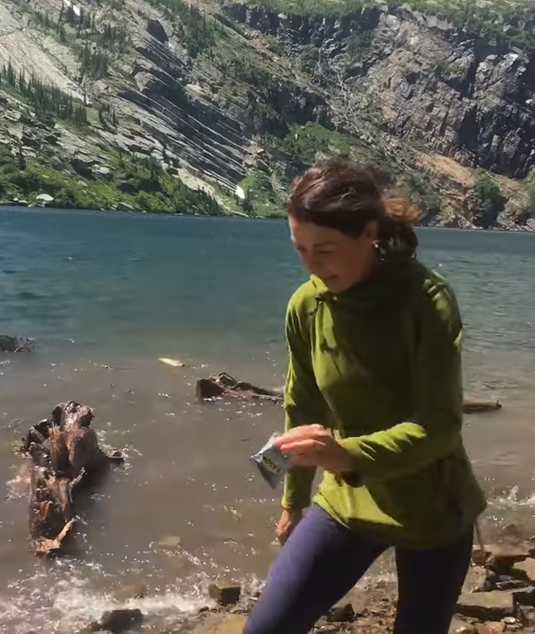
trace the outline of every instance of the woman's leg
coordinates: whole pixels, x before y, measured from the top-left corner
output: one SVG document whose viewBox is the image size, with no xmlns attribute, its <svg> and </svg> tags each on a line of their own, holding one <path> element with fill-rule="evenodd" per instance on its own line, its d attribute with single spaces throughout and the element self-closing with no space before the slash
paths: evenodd
<svg viewBox="0 0 535 634">
<path fill-rule="evenodd" d="M 294 530 L 270 570 L 265 587 L 247 621 L 243 634 L 306 634 L 324 613 L 356 584 L 378 556 L 385 550 L 386 546 L 367 540 L 333 520 L 321 507 L 314 505 Z"/>
<path fill-rule="evenodd" d="M 399 593 L 398 606 L 394 634 L 448 634 L 451 621 L 470 563 L 473 540 L 473 530 L 471 530 L 455 541 L 439 548 L 431 550 L 419 550 L 397 549 L 396 555 L 398 572 Z"/>
</svg>

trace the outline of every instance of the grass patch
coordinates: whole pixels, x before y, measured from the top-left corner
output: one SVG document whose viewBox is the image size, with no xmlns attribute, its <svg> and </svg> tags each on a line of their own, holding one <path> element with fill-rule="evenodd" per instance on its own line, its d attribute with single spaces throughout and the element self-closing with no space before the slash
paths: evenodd
<svg viewBox="0 0 535 634">
<path fill-rule="evenodd" d="M 249 216 L 256 217 L 280 217 L 284 215 L 284 197 L 281 190 L 284 186 L 280 181 L 275 173 L 271 178 L 265 173 L 253 168 L 239 184 L 245 194 L 245 200 L 237 202 L 237 204 L 241 211 Z M 272 178 L 276 180 L 278 185 L 275 189 Z"/>
<path fill-rule="evenodd" d="M 320 158 L 333 157 L 348 159 L 352 158 L 352 149 L 356 142 L 350 137 L 335 131 L 331 131 L 317 123 L 309 122 L 303 126 L 295 125 L 291 126 L 289 133 L 284 139 L 282 143 L 285 150 L 295 156 L 302 160 L 305 164 L 310 165 Z"/>
<path fill-rule="evenodd" d="M 112 209 L 123 202 L 136 209 L 153 213 L 177 213 L 207 215 L 221 215 L 222 211 L 216 201 L 202 190 L 191 190 L 178 179 L 166 172 L 156 160 L 137 157 L 116 152 L 110 153 L 110 173 L 106 176 L 95 175 L 91 178 L 81 178 L 78 174 L 66 172 L 67 165 L 53 165 L 49 157 L 41 157 L 36 160 L 26 161 L 21 153 L 15 154 L 5 145 L 0 145 L 0 199 L 8 202 L 16 197 L 35 204 L 40 194 L 48 194 L 54 198 L 54 206 L 77 209 Z"/>
</svg>

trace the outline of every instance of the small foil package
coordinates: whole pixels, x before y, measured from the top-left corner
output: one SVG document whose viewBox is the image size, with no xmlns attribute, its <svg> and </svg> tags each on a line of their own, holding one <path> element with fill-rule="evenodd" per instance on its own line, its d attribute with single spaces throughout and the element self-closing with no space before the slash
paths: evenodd
<svg viewBox="0 0 535 634">
<path fill-rule="evenodd" d="M 276 447 L 273 445 L 273 441 L 280 435 L 274 432 L 262 449 L 251 457 L 251 460 L 257 467 L 265 481 L 274 489 L 278 486 L 289 469 L 289 458 Z"/>
</svg>

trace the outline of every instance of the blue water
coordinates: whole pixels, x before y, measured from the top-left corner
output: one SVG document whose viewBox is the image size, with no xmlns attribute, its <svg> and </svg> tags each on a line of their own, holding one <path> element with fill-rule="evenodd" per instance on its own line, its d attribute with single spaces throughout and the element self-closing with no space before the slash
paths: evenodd
<svg viewBox="0 0 535 634">
<path fill-rule="evenodd" d="M 35 336 L 43 353 L 78 355 L 88 350 L 109 356 L 154 354 L 155 350 L 174 351 L 208 360 L 260 360 L 270 350 L 280 358 L 282 343 L 281 323 L 288 297 L 305 276 L 289 242 L 286 224 L 282 221 L 174 217 L 39 210 L 5 210 L 0 210 L 0 286 L 2 290 L 1 331 Z M 501 352 L 527 369 L 529 354 L 535 350 L 534 330 L 535 310 L 535 235 L 422 229 L 420 258 L 449 277 L 456 287 L 466 322 L 468 354 L 477 354 L 478 361 Z"/>
<path fill-rule="evenodd" d="M 0 496 L 0 632 L 26 634 L 33 631 L 73 632 L 112 603 L 113 589 L 127 574 L 140 574 L 149 587 L 149 597 L 139 606 L 155 618 L 146 624 L 147 631 L 162 632 L 162 613 L 166 626 L 180 632 L 179 622 L 195 603 L 190 591 L 201 575 L 263 576 L 273 555 L 272 526 L 278 510 L 276 498 L 250 470 L 248 458 L 282 422 L 278 406 L 199 406 L 194 399 L 194 379 L 222 370 L 265 385 L 281 385 L 285 369 L 283 322 L 287 299 L 305 277 L 283 221 L 176 217 L 0 208 L 0 333 L 35 337 L 37 345 L 34 355 L 19 355 L 0 365 L 0 483 L 7 483 L 5 496 Z M 491 500 L 486 522 L 489 527 L 512 518 L 535 530 L 533 450 L 535 443 L 535 235 L 422 229 L 420 257 L 451 280 L 458 295 L 465 323 L 465 380 L 467 393 L 503 401 L 503 412 L 468 419 L 465 433 L 467 447 Z M 48 569 L 28 551 L 26 502 L 19 458 L 12 449 L 29 425 L 47 415 L 56 402 L 74 398 L 96 408 L 95 426 L 107 444 L 127 450 L 127 468 L 114 473 L 94 501 L 80 528 L 79 558 Z M 180 535 L 181 551 L 172 556 L 154 546 L 164 535 Z M 161 356 L 178 358 L 188 366 L 172 370 L 158 361 Z"/>
</svg>

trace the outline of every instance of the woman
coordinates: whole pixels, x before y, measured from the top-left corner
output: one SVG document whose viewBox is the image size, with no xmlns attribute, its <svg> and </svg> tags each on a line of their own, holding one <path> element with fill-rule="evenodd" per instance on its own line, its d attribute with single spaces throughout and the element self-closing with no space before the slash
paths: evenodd
<svg viewBox="0 0 535 634">
<path fill-rule="evenodd" d="M 462 442 L 461 318 L 453 291 L 443 278 L 423 266 L 414 256 L 418 240 L 410 222 L 416 217 L 410 205 L 401 199 L 385 200 L 370 175 L 354 164 L 331 162 L 313 167 L 293 184 L 288 213 L 292 240 L 311 276 L 294 294 L 288 305 L 286 328 L 290 357 L 285 393 L 286 433 L 277 440 L 278 447 L 291 457 L 293 467 L 286 479 L 278 535 L 284 547 L 272 568 L 265 587 L 246 624 L 244 634 L 306 634 L 321 615 L 354 586 L 380 554 L 394 546 L 400 587 L 394 634 L 446 634 L 469 566 L 476 518 L 486 507 L 484 496 L 475 479 Z M 312 483 L 317 466 L 324 470 L 323 479 L 309 511 Z"/>
</svg>

